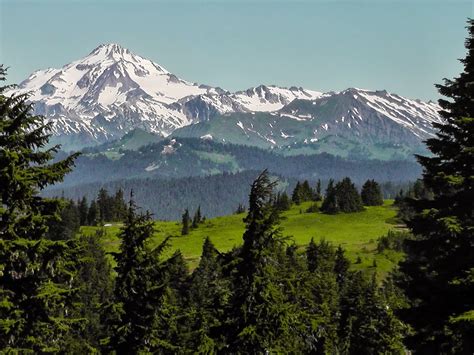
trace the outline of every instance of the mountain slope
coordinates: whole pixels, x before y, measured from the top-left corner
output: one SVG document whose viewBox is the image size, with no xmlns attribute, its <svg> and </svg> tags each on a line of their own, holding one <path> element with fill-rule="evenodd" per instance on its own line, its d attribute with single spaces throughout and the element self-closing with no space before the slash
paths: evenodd
<svg viewBox="0 0 474 355">
<path fill-rule="evenodd" d="M 159 177 L 170 179 L 194 176 L 206 176 L 224 173 L 234 173 L 251 170 L 258 171 L 265 169 L 284 177 L 315 180 L 319 178 L 325 180 L 332 178 L 341 179 L 349 175 L 356 183 L 362 183 L 371 177 L 379 181 L 414 181 L 421 175 L 420 166 L 414 162 L 404 161 L 353 161 L 325 154 L 283 156 L 270 151 L 248 146 L 216 143 L 211 140 L 184 138 L 168 139 L 145 146 L 137 150 L 123 150 L 106 146 L 86 150 L 76 161 L 76 168 L 65 177 L 64 182 L 55 187 L 60 189 L 84 183 L 96 182 L 103 183 L 109 181 L 125 179 L 146 179 Z"/>
<path fill-rule="evenodd" d="M 425 151 L 423 141 L 436 133 L 432 123 L 441 122 L 437 104 L 408 99 L 383 91 L 371 91 L 359 89 L 348 89 L 341 92 L 322 95 L 314 100 L 302 100 L 296 99 L 277 111 L 268 113 L 233 113 L 181 128 L 172 133 L 176 137 L 212 138 L 216 141 L 270 148 L 286 154 L 325 152 L 346 157 L 389 159 L 407 158 L 413 154 Z"/>
<path fill-rule="evenodd" d="M 44 115 L 54 122 L 53 133 L 57 136 L 83 136 L 85 145 L 96 142 L 102 142 L 112 138 L 119 138 L 129 130 L 138 127 L 162 135 L 168 135 L 176 128 L 191 123 L 190 119 L 172 104 L 186 96 L 208 93 L 218 93 L 219 89 L 202 86 L 184 81 L 160 66 L 129 51 L 115 44 L 100 45 L 87 56 L 64 66 L 60 69 L 49 69 L 35 72 L 14 91 L 20 93 L 31 93 L 30 100 L 35 103 L 36 113 Z"/>
<path fill-rule="evenodd" d="M 407 99 L 387 92 L 350 89 L 340 92 L 323 93 L 296 87 L 285 88 L 261 85 L 244 91 L 231 92 L 218 88 L 192 83 L 179 78 L 156 63 L 135 54 L 116 44 L 105 44 L 98 47 L 85 57 L 57 69 L 48 69 L 35 72 L 10 93 L 30 93 L 36 113 L 44 115 L 53 122 L 54 143 L 63 144 L 63 149 L 71 150 L 99 144 L 120 138 L 132 130 L 138 128 L 165 138 L 169 135 L 192 137 L 213 137 L 222 142 L 229 142 L 282 149 L 290 154 L 329 152 L 343 156 L 360 155 L 388 159 L 406 157 L 422 148 L 421 140 L 433 135 L 432 123 L 440 121 L 437 104 Z"/>
</svg>

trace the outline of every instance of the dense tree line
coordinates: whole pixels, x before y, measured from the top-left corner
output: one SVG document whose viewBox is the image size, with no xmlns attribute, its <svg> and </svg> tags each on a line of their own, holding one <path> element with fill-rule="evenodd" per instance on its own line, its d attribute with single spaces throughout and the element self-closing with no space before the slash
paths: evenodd
<svg viewBox="0 0 474 355">
<path fill-rule="evenodd" d="M 156 219 L 169 220 L 179 220 L 183 212 L 183 205 L 194 211 L 201 205 L 202 214 L 210 218 L 234 213 L 239 205 L 245 206 L 248 188 L 258 171 L 245 171 L 243 172 L 218 174 L 210 176 L 173 179 L 152 178 L 148 179 L 129 179 L 106 183 L 85 184 L 69 188 L 52 188 L 42 193 L 46 197 L 62 196 L 75 200 L 82 199 L 84 195 L 88 201 L 95 200 L 101 188 L 111 191 L 123 190 L 126 197 L 133 189 L 136 203 L 146 210 L 150 211 Z M 393 199 L 399 194 L 400 190 L 407 191 L 413 184 L 407 183 L 384 182 L 380 184 L 384 198 Z M 291 178 L 285 178 L 279 175 L 271 174 L 278 177 L 281 182 L 278 188 L 280 193 L 291 197 L 298 180 Z M 319 180 L 308 180 L 310 186 L 317 193 Z M 319 191 L 323 190 L 329 182 L 322 179 Z M 322 195 L 321 191 L 318 195 Z"/>
<path fill-rule="evenodd" d="M 52 238 L 70 239 L 78 232 L 80 226 L 95 226 L 105 223 L 103 222 L 122 221 L 126 215 L 127 208 L 122 189 L 119 188 L 113 196 L 109 194 L 107 190 L 103 188 L 100 189 L 96 199 L 93 199 L 90 204 L 85 196 L 81 199 L 75 201 L 72 199 L 61 198 L 60 202 L 62 206 L 59 212 L 59 220 L 54 220 L 49 223 L 48 228 L 48 235 Z"/>
<path fill-rule="evenodd" d="M 414 181 L 421 176 L 421 170 L 418 164 L 412 161 L 380 161 L 376 160 L 356 161 L 326 154 L 287 156 L 277 154 L 271 151 L 248 146 L 227 144 L 192 138 L 177 138 L 174 144 L 168 139 L 158 143 L 142 147 L 137 151 L 124 151 L 122 156 L 117 160 L 108 159 L 104 152 L 80 156 L 76 161 L 76 169 L 66 177 L 61 187 L 65 189 L 80 184 L 96 182 L 102 184 L 113 181 L 134 178 L 132 179 L 181 178 L 191 176 L 202 176 L 219 173 L 243 171 L 247 170 L 260 171 L 266 168 L 272 173 L 287 178 L 312 181 L 319 179 L 326 182 L 331 178 L 339 180 L 349 175 L 355 183 L 362 184 L 366 179 L 373 178 L 380 182 L 405 182 Z M 174 150 L 168 154 L 160 154 L 168 146 L 172 146 Z M 213 156 L 226 157 L 216 161 Z"/>
</svg>

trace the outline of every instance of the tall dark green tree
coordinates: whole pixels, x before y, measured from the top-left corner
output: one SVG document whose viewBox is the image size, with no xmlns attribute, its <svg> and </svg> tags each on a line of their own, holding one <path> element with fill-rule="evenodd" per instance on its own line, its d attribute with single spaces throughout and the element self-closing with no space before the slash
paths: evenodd
<svg viewBox="0 0 474 355">
<path fill-rule="evenodd" d="M 216 351 L 223 351 L 225 346 L 225 342 L 220 331 L 225 320 L 225 312 L 228 308 L 231 294 L 230 282 L 223 272 L 219 253 L 208 237 L 206 238 L 203 245 L 200 263 L 191 276 L 191 282 L 188 291 L 189 296 L 190 318 L 189 323 L 191 328 L 189 340 L 189 347 L 196 350 L 200 353 L 212 353 Z"/>
<path fill-rule="evenodd" d="M 84 196 L 78 203 L 79 217 L 80 221 L 80 225 L 87 225 L 88 223 L 88 205 L 87 198 Z"/>
<path fill-rule="evenodd" d="M 88 210 L 87 217 L 87 224 L 93 226 L 97 225 L 99 221 L 99 212 L 96 201 L 94 200 L 92 200 Z"/>
<path fill-rule="evenodd" d="M 456 78 L 452 80 L 445 79 L 444 85 L 437 85 L 440 93 L 446 97 L 438 101 L 442 108 L 441 115 L 446 119 L 445 123 L 436 124 L 438 131 L 435 138 L 428 139 L 426 143 L 433 156 L 428 157 L 418 156 L 418 160 L 423 167 L 423 183 L 431 192 L 431 198 L 427 197 L 413 198 L 408 201 L 415 214 L 407 223 L 417 238 L 406 242 L 407 257 L 400 267 L 402 275 L 398 282 L 411 301 L 411 308 L 400 315 L 413 326 L 417 333 L 409 341 L 409 347 L 421 353 L 470 353 L 474 351 L 474 173 L 474 19 L 467 22 L 469 35 L 466 41 L 467 56 L 461 60 L 465 70 Z"/>
<path fill-rule="evenodd" d="M 351 178 L 346 177 L 341 181 L 337 183 L 335 188 L 336 194 L 337 207 L 340 212 L 348 213 L 351 212 L 357 212 L 363 210 L 362 200 L 357 189 L 350 179 Z"/>
<path fill-rule="evenodd" d="M 107 344 L 108 350 L 126 354 L 155 351 L 163 343 L 163 339 L 156 339 L 156 333 L 153 328 L 161 314 L 160 310 L 167 287 L 165 268 L 165 263 L 158 260 L 168 241 L 164 241 L 152 251 L 147 243 L 152 236 L 154 229 L 150 214 L 137 214 L 135 204 L 131 198 L 127 217 L 119 236 L 121 240 L 120 252 L 113 254 L 117 264 L 115 270 L 117 274 L 114 292 L 114 303 L 107 306 L 106 310 L 110 315 L 108 332 L 112 335 Z"/>
<path fill-rule="evenodd" d="M 383 196 L 381 188 L 379 184 L 374 180 L 367 180 L 364 184 L 361 191 L 361 197 L 362 201 L 365 206 L 376 206 L 383 205 Z"/>
<path fill-rule="evenodd" d="M 127 207 L 126 203 L 124 199 L 124 193 L 123 191 L 120 187 L 115 193 L 115 194 L 112 199 L 111 203 L 112 207 L 112 211 L 111 220 L 116 221 L 120 221 L 126 218 L 127 212 Z"/>
<path fill-rule="evenodd" d="M 97 198 L 97 203 L 99 215 L 99 219 L 101 222 L 112 221 L 113 209 L 113 201 L 112 199 L 109 195 L 107 190 L 103 188 L 101 188 L 98 193 Z"/>
<path fill-rule="evenodd" d="M 337 213 L 339 210 L 337 201 L 337 197 L 336 190 L 334 186 L 334 180 L 330 179 L 328 184 L 323 202 L 321 207 L 321 211 L 331 214 Z"/>
<path fill-rule="evenodd" d="M 301 183 L 298 181 L 293 191 L 292 196 L 292 202 L 298 205 L 302 202 L 303 198 L 301 188 Z"/>
<path fill-rule="evenodd" d="M 192 228 L 197 228 L 202 221 L 202 218 L 201 209 L 199 205 L 198 208 L 195 213 L 193 217 L 192 224 Z"/>
<path fill-rule="evenodd" d="M 264 170 L 252 184 L 249 200 L 249 212 L 245 219 L 246 230 L 243 236 L 244 243 L 240 252 L 240 258 L 234 274 L 234 294 L 232 302 L 231 323 L 227 339 L 231 352 L 250 353 L 262 353 L 290 349 L 298 340 L 291 331 L 292 321 L 292 305 L 287 302 L 280 284 L 277 280 L 278 272 L 277 258 L 273 256 L 280 237 L 279 218 L 278 212 L 272 205 L 271 199 L 275 182 L 271 182 L 268 173 Z"/>
<path fill-rule="evenodd" d="M 49 223 L 59 218 L 60 201 L 39 197 L 38 192 L 45 187 L 60 181 L 71 169 L 77 155 L 70 156 L 64 160 L 51 163 L 60 146 L 46 148 L 50 135 L 51 124 L 44 124 L 44 117 L 32 115 L 32 106 L 27 103 L 27 95 L 5 96 L 6 86 L 1 86 L 0 94 L 0 242 L 0 348 L 7 353 L 42 352 L 52 352 L 62 350 L 65 337 L 78 322 L 72 315 L 74 306 L 72 302 L 75 289 L 69 286 L 77 272 L 75 242 L 52 238 L 46 238 Z M 5 80 L 6 70 L 0 65 L 0 82 Z"/>
<path fill-rule="evenodd" d="M 319 178 L 316 187 L 316 189 L 314 195 L 314 201 L 321 201 L 322 199 L 322 192 L 321 181 Z"/>
<path fill-rule="evenodd" d="M 182 216 L 182 226 L 181 235 L 188 235 L 189 233 L 190 226 L 191 222 L 190 214 L 188 209 L 187 208 Z"/>
</svg>

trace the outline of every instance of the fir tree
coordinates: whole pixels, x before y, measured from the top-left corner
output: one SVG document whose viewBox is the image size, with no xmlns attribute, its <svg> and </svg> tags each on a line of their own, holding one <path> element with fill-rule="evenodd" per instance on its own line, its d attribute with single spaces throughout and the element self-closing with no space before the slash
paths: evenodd
<svg viewBox="0 0 474 355">
<path fill-rule="evenodd" d="M 202 221 L 202 218 L 200 206 L 198 206 L 198 209 L 196 211 L 194 216 L 193 217 L 192 224 L 192 228 L 197 228 Z"/>
<path fill-rule="evenodd" d="M 182 226 L 181 235 L 188 235 L 189 233 L 190 225 L 191 221 L 190 218 L 189 211 L 187 208 L 182 216 Z"/>
<path fill-rule="evenodd" d="M 159 348 L 162 340 L 157 338 L 157 332 L 153 329 L 157 322 L 157 318 L 162 316 L 163 298 L 167 290 L 166 275 L 164 263 L 159 261 L 159 257 L 167 244 L 168 238 L 152 251 L 146 243 L 153 235 L 154 229 L 150 214 L 137 214 L 135 205 L 131 197 L 127 217 L 119 235 L 121 241 L 120 252 L 113 254 L 117 264 L 115 270 L 117 274 L 114 292 L 115 304 L 108 305 L 105 312 L 109 314 L 108 325 L 111 336 L 107 343 L 107 349 L 122 353 L 150 352 Z"/>
<path fill-rule="evenodd" d="M 318 179 L 314 196 L 314 201 L 321 201 L 322 199 L 322 192 L 321 181 L 322 180 Z"/>
<path fill-rule="evenodd" d="M 292 202 L 296 204 L 297 205 L 299 205 L 302 201 L 301 185 L 299 181 L 298 181 L 293 191 L 292 196 Z"/>
<path fill-rule="evenodd" d="M 286 192 L 281 192 L 283 193 L 278 193 L 275 198 L 274 205 L 274 207 L 280 211 L 286 211 L 290 209 L 291 207 L 291 202 Z"/>
<path fill-rule="evenodd" d="M 85 226 L 83 225 L 88 225 L 88 204 L 87 199 L 85 196 L 79 201 L 78 206 L 80 223 L 80 225 Z"/>
<path fill-rule="evenodd" d="M 357 212 L 363 210 L 363 207 L 361 199 L 357 189 L 350 179 L 351 178 L 346 177 L 341 181 L 337 183 L 335 188 L 336 194 L 337 207 L 340 212 L 348 213 L 351 212 Z"/>
<path fill-rule="evenodd" d="M 335 254 L 335 258 L 334 271 L 336 275 L 337 281 L 340 286 L 344 283 L 347 278 L 349 270 L 350 265 L 350 261 L 345 257 L 345 253 L 343 248 L 340 245 L 336 250 Z"/>
<path fill-rule="evenodd" d="M 32 107 L 27 102 L 27 95 L 15 95 L 7 97 L 3 94 L 8 87 L 2 86 L 0 90 L 0 194 L 1 198 L 0 211 L 0 309 L 0 348 L 6 353 L 43 352 L 60 351 L 64 345 L 65 337 L 74 327 L 78 320 L 72 316 L 74 307 L 72 301 L 75 290 L 69 286 L 77 272 L 76 256 L 77 246 L 74 241 L 67 241 L 54 237 L 47 239 L 48 224 L 58 218 L 61 204 L 59 200 L 46 199 L 38 196 L 38 191 L 49 185 L 59 182 L 71 170 L 76 154 L 55 163 L 50 162 L 58 151 L 60 146 L 46 148 L 50 135 L 51 124 L 44 124 L 44 117 L 32 115 Z M 6 70 L 0 64 L 0 82 L 5 80 Z"/>
<path fill-rule="evenodd" d="M 383 205 L 383 196 L 380 185 L 374 180 L 367 180 L 364 184 L 361 191 L 361 197 L 362 201 L 365 206 L 376 206 Z"/>
<path fill-rule="evenodd" d="M 278 274 L 278 265 L 274 264 L 272 256 L 278 242 L 280 235 L 278 224 L 279 220 L 279 215 L 277 210 L 273 208 L 270 200 L 276 182 L 270 182 L 267 171 L 263 171 L 252 184 L 249 200 L 249 209 L 248 214 L 244 221 L 246 225 L 246 230 L 243 237 L 244 243 L 240 252 L 240 258 L 234 274 L 234 288 L 235 292 L 232 303 L 232 320 L 227 339 L 231 352 L 254 353 L 262 353 L 276 351 L 284 349 L 289 350 L 298 340 L 291 331 L 291 316 L 292 305 L 287 302 L 276 278 Z"/>
<path fill-rule="evenodd" d="M 121 221 L 126 218 L 127 212 L 127 206 L 124 200 L 124 194 L 123 189 L 119 188 L 112 199 L 112 211 L 111 220 L 116 221 Z"/>
<path fill-rule="evenodd" d="M 112 200 L 109 195 L 106 189 L 102 188 L 99 191 L 97 198 L 97 202 L 99 218 L 102 224 L 104 222 L 112 221 L 112 215 L 113 211 Z"/>
<path fill-rule="evenodd" d="M 473 276 L 474 264 L 474 216 L 473 212 L 474 190 L 473 178 L 474 168 L 474 20 L 470 19 L 468 23 L 469 36 L 466 41 L 467 57 L 461 60 L 464 65 L 464 71 L 454 80 L 445 80 L 444 85 L 437 85 L 439 92 L 447 98 L 439 100 L 446 123 L 435 124 L 439 130 L 435 138 L 427 139 L 427 146 L 433 155 L 428 157 L 416 156 L 423 167 L 423 183 L 432 195 L 409 199 L 408 201 L 415 214 L 407 223 L 417 238 L 406 241 L 407 258 L 401 265 L 401 275 L 398 282 L 412 302 L 411 308 L 405 312 L 401 312 L 402 318 L 411 324 L 417 332 L 410 340 L 409 347 L 421 353 L 472 353 L 474 349 L 474 280 Z"/>
<path fill-rule="evenodd" d="M 323 202 L 321 207 L 321 211 L 322 211 L 329 214 L 333 214 L 339 212 L 339 208 L 338 207 L 336 190 L 334 186 L 334 181 L 331 179 L 328 184 Z"/>
<path fill-rule="evenodd" d="M 199 265 L 193 272 L 189 289 L 190 311 L 189 318 L 190 328 L 189 347 L 196 350 L 201 353 L 210 353 L 223 350 L 225 345 L 220 333 L 221 328 L 225 319 L 225 312 L 228 308 L 228 304 L 230 299 L 230 284 L 228 279 L 224 276 L 221 263 L 219 259 L 219 253 L 208 237 L 206 238 L 203 245 L 201 257 Z"/>
<path fill-rule="evenodd" d="M 91 226 L 94 226 L 98 224 L 99 220 L 99 214 L 96 201 L 94 200 L 93 199 L 89 207 L 87 215 L 87 224 Z"/>
<path fill-rule="evenodd" d="M 113 280 L 111 274 L 112 269 L 108 260 L 101 241 L 105 235 L 105 229 L 98 229 L 95 235 L 80 235 L 79 240 L 79 244 L 81 249 L 79 263 L 80 266 L 78 274 L 74 281 L 74 285 L 78 290 L 75 298 L 82 306 L 76 311 L 77 315 L 87 321 L 85 325 L 77 334 L 73 334 L 77 340 L 75 349 L 71 349 L 71 352 L 78 353 L 84 353 L 100 350 L 100 340 L 108 336 L 106 326 L 101 320 L 101 306 L 112 301 L 113 291 Z"/>
</svg>

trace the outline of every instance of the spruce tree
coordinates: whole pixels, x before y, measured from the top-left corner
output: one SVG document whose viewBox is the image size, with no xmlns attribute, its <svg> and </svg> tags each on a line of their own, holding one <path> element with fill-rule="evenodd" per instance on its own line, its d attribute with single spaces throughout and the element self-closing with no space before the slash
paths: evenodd
<svg viewBox="0 0 474 355">
<path fill-rule="evenodd" d="M 321 201 L 322 199 L 322 192 L 321 181 L 322 180 L 318 179 L 314 196 L 314 201 Z"/>
<path fill-rule="evenodd" d="M 108 322 L 110 338 L 105 341 L 107 350 L 122 353 L 150 352 L 159 348 L 162 340 L 158 338 L 153 326 L 157 323 L 157 319 L 162 316 L 161 311 L 164 296 L 167 288 L 165 264 L 159 258 L 167 244 L 168 239 L 164 240 L 159 246 L 152 250 L 147 243 L 153 235 L 154 229 L 150 214 L 137 214 L 135 205 L 132 197 L 129 204 L 127 217 L 122 228 L 119 236 L 121 240 L 120 251 L 113 254 L 117 264 L 115 268 L 117 275 L 114 292 L 114 303 L 106 306 L 105 312 L 109 317 Z"/>
<path fill-rule="evenodd" d="M 467 56 L 461 60 L 465 70 L 456 78 L 452 80 L 445 79 L 444 85 L 437 85 L 440 93 L 447 98 L 438 100 L 442 109 L 441 114 L 447 121 L 436 125 L 438 131 L 435 137 L 427 140 L 427 145 L 433 156 L 416 156 L 423 167 L 423 183 L 432 195 L 409 199 L 409 203 L 414 212 L 414 216 L 406 222 L 417 238 L 406 241 L 407 259 L 401 263 L 401 277 L 397 281 L 411 301 L 411 309 L 401 313 L 403 319 L 411 324 L 417 332 L 410 340 L 409 347 L 421 353 L 472 353 L 474 349 L 474 242 L 474 211 L 473 207 L 474 195 L 474 88 L 474 20 L 468 20 L 469 35 L 466 41 Z"/>
<path fill-rule="evenodd" d="M 291 315 L 293 306 L 286 301 L 278 279 L 278 264 L 275 263 L 278 258 L 272 257 L 280 239 L 279 218 L 278 211 L 273 208 L 271 201 L 272 192 L 276 182 L 270 181 L 267 171 L 263 171 L 252 184 L 249 200 L 249 209 L 248 214 L 244 220 L 246 228 L 243 238 L 244 243 L 241 249 L 238 263 L 234 275 L 234 294 L 232 302 L 231 322 L 227 339 L 230 347 L 225 351 L 244 353 L 261 353 L 286 350 L 291 352 L 292 344 L 298 343 L 298 339 L 291 331 L 293 319 Z"/>
<path fill-rule="evenodd" d="M 374 180 L 367 180 L 364 184 L 361 191 L 361 197 L 362 201 L 365 206 L 376 206 L 383 205 L 383 196 L 381 188 L 379 184 Z"/>
<path fill-rule="evenodd" d="M 32 106 L 27 103 L 27 95 L 5 96 L 6 86 L 0 86 L 0 236 L 0 348 L 6 353 L 45 352 L 53 352 L 62 350 L 66 336 L 79 321 L 73 317 L 73 297 L 76 290 L 70 286 L 77 271 L 76 256 L 77 246 L 74 241 L 53 237 L 47 239 L 48 225 L 58 218 L 61 204 L 60 200 L 42 198 L 37 194 L 42 188 L 60 181 L 72 168 L 76 154 L 63 160 L 51 163 L 60 146 L 46 148 L 50 135 L 51 123 L 45 124 L 42 116 L 32 115 Z M 6 70 L 0 64 L 0 82 L 5 80 Z"/>
<path fill-rule="evenodd" d="M 109 195 L 107 190 L 103 188 L 102 187 L 99 191 L 97 198 L 97 203 L 98 209 L 99 219 L 102 223 L 105 222 L 112 221 L 113 207 L 112 199 Z"/>
<path fill-rule="evenodd" d="M 202 218 L 200 206 L 198 206 L 198 209 L 196 211 L 194 216 L 193 217 L 192 224 L 192 228 L 197 228 L 202 221 Z"/>
<path fill-rule="evenodd" d="M 121 221 L 126 218 L 127 212 L 127 206 L 124 199 L 124 193 L 123 191 L 120 187 L 116 192 L 112 199 L 112 211 L 111 220 L 116 221 Z"/>
<path fill-rule="evenodd" d="M 189 289 L 189 321 L 190 325 L 189 348 L 195 349 L 198 353 L 210 353 L 223 350 L 225 345 L 220 330 L 225 320 L 225 310 L 227 310 L 230 297 L 230 284 L 223 272 L 219 253 L 208 237 L 203 243 L 201 258 L 198 266 L 193 272 Z"/>
<path fill-rule="evenodd" d="M 337 207 L 340 212 L 348 213 L 353 212 L 357 212 L 363 210 L 362 200 L 355 186 L 350 179 L 351 178 L 346 177 L 341 181 L 337 183 L 335 188 L 336 194 Z"/>
<path fill-rule="evenodd" d="M 95 226 L 98 224 L 99 220 L 99 214 L 97 204 L 95 200 L 92 200 L 88 210 L 87 217 L 87 225 L 94 226 Z"/>
<path fill-rule="evenodd" d="M 321 211 L 325 213 L 332 214 L 339 212 L 339 207 L 338 207 L 336 190 L 334 186 L 334 180 L 330 179 L 328 184 L 323 202 L 321 207 Z"/>
<path fill-rule="evenodd" d="M 299 181 L 298 181 L 293 191 L 292 196 L 292 202 L 298 205 L 302 202 L 302 194 L 301 185 Z"/>
<path fill-rule="evenodd" d="M 79 214 L 80 224 L 81 225 L 83 226 L 88 224 L 88 205 L 87 198 L 84 196 L 78 203 Z"/>
<path fill-rule="evenodd" d="M 190 225 L 191 221 L 190 218 L 189 211 L 187 208 L 182 216 L 182 226 L 181 235 L 188 235 L 189 233 Z"/>
</svg>

